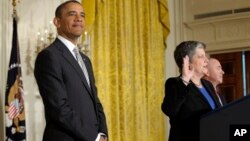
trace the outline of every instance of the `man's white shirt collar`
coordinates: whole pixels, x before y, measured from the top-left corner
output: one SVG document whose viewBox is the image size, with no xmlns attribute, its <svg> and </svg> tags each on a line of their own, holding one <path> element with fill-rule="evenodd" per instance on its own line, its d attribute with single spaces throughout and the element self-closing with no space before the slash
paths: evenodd
<svg viewBox="0 0 250 141">
<path fill-rule="evenodd" d="M 58 34 L 57 38 L 64 43 L 67 48 L 68 48 L 72 55 L 76 58 L 76 57 L 73 51 L 74 48 L 78 46 L 74 44 L 65 38 L 59 35 Z"/>
</svg>

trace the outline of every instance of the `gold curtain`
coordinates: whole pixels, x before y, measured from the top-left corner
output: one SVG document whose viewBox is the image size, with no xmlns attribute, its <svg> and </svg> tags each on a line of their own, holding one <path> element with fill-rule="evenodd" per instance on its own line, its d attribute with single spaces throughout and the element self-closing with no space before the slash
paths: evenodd
<svg viewBox="0 0 250 141">
<path fill-rule="evenodd" d="M 109 133 L 109 141 L 164 141 L 166 132 L 165 127 L 164 115 L 161 110 L 161 105 L 164 94 L 164 52 L 165 48 L 164 44 L 168 30 L 168 23 L 164 19 L 162 14 L 167 3 L 160 0 L 96 0 L 94 10 L 99 15 L 93 15 L 95 19 L 91 33 L 91 59 L 93 64 L 98 90 L 99 98 L 103 105 L 107 120 Z M 86 15 L 90 14 L 86 9 Z M 86 3 L 83 0 L 83 5 Z"/>
</svg>

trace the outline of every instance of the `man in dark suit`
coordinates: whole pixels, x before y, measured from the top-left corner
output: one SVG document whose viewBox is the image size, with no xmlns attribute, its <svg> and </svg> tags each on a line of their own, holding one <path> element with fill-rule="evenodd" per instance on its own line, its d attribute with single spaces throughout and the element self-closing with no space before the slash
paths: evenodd
<svg viewBox="0 0 250 141">
<path fill-rule="evenodd" d="M 218 89 L 218 85 L 223 83 L 223 78 L 224 72 L 220 63 L 219 60 L 218 60 L 214 58 L 209 58 L 208 64 L 207 68 L 208 70 L 204 78 L 205 79 L 211 82 L 213 85 L 216 95 L 218 98 L 222 107 L 224 105 L 227 103 L 225 97 L 221 94 L 220 94 Z"/>
<path fill-rule="evenodd" d="M 83 54 L 78 52 L 76 45 L 78 39 L 81 35 L 84 29 L 85 21 L 85 14 L 81 3 L 74 1 L 66 1 L 57 7 L 55 14 L 54 23 L 57 28 L 58 35 L 54 42 L 48 47 L 39 53 L 36 60 L 34 73 L 44 105 L 45 109 L 46 126 L 44 132 L 43 141 L 107 141 L 108 132 L 107 129 L 106 120 L 102 105 L 97 96 L 97 89 L 96 87 L 91 63 L 89 58 Z"/>
</svg>

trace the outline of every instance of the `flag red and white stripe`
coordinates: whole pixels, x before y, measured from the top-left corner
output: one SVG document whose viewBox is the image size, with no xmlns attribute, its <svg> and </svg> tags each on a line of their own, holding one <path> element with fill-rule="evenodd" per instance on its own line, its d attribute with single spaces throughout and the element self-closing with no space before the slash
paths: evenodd
<svg viewBox="0 0 250 141">
<path fill-rule="evenodd" d="M 9 111 L 8 115 L 10 119 L 12 119 L 18 117 L 19 113 L 20 115 L 19 111 L 19 107 L 18 103 L 15 102 L 15 99 L 14 101 L 10 103 Z"/>
</svg>

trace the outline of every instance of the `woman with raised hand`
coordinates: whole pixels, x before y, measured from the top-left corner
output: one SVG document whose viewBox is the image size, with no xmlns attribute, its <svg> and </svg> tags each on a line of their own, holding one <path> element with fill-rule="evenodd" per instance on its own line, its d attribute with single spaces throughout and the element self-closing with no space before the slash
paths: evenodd
<svg viewBox="0 0 250 141">
<path fill-rule="evenodd" d="M 170 121 L 171 129 L 170 127 L 169 141 L 184 141 L 188 140 L 195 141 L 199 141 L 199 125 L 200 117 L 205 114 L 219 107 L 219 102 L 214 92 L 212 84 L 208 81 L 201 78 L 206 74 L 207 68 L 208 60 L 206 56 L 205 49 L 206 47 L 204 43 L 197 41 L 184 41 L 177 46 L 174 52 L 174 58 L 177 65 L 179 69 L 180 75 L 177 77 L 173 77 L 166 80 L 165 87 L 165 96 L 161 107 L 163 112 L 169 117 Z"/>
</svg>

